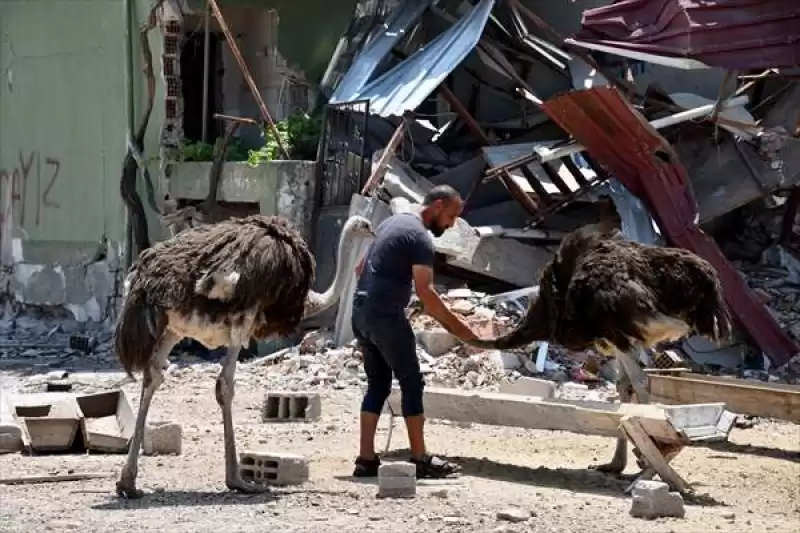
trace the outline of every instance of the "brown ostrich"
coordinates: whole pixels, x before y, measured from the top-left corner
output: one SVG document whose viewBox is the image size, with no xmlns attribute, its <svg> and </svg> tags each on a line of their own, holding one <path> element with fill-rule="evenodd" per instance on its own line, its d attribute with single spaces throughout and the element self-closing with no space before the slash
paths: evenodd
<svg viewBox="0 0 800 533">
<path fill-rule="evenodd" d="M 684 249 L 646 245 L 626 239 L 618 229 L 605 223 L 578 229 L 564 238 L 553 260 L 545 266 L 540 276 L 538 296 L 532 299 L 525 315 L 513 330 L 495 339 L 466 341 L 470 344 L 487 349 L 506 349 L 523 346 L 535 341 L 547 341 L 575 351 L 592 349 L 609 356 L 615 356 L 620 364 L 620 378 L 617 384 L 621 401 L 629 401 L 632 396 L 630 385 L 636 386 L 638 402 L 648 402 L 642 371 L 628 354 L 637 349 L 650 349 L 663 342 L 678 340 L 691 333 L 703 335 L 716 342 L 727 340 L 731 334 L 730 318 L 716 271 L 707 261 Z M 627 441 L 620 437 L 611 463 L 595 467 L 606 472 L 621 473 L 627 464 Z"/>
<path fill-rule="evenodd" d="M 239 473 L 232 416 L 236 363 L 241 348 L 247 346 L 252 338 L 260 339 L 292 333 L 303 318 L 315 315 L 337 303 L 344 282 L 343 267 L 356 238 L 373 235 L 370 221 L 362 217 L 351 217 L 344 225 L 340 238 L 335 278 L 330 287 L 321 295 L 310 290 L 315 274 L 315 261 L 304 239 L 280 217 L 255 215 L 188 229 L 141 252 L 125 281 L 126 297 L 115 329 L 115 346 L 120 362 L 130 376 L 135 371 L 143 371 L 142 391 L 137 419 L 126 462 L 115 488 L 121 497 L 136 498 L 143 494 L 136 487 L 138 458 L 147 414 L 153 395 L 164 379 L 163 372 L 172 349 L 184 336 L 194 339 L 211 349 L 226 346 L 228 351 L 221 362 L 221 371 L 216 381 L 216 399 L 221 408 L 224 428 L 226 483 L 229 488 L 250 493 L 267 491 L 264 487 L 244 482 Z"/>
</svg>

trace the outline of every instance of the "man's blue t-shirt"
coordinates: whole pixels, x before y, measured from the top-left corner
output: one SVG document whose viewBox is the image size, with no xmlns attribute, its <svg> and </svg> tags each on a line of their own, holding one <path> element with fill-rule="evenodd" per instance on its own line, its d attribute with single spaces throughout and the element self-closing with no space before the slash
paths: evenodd
<svg viewBox="0 0 800 533">
<path fill-rule="evenodd" d="M 409 303 L 412 291 L 412 265 L 433 266 L 435 254 L 433 239 L 417 215 L 409 213 L 392 215 L 378 226 L 375 239 L 367 252 L 362 273 L 357 285 L 357 291 L 366 293 L 367 299 L 390 311 L 403 310 Z"/>
</svg>

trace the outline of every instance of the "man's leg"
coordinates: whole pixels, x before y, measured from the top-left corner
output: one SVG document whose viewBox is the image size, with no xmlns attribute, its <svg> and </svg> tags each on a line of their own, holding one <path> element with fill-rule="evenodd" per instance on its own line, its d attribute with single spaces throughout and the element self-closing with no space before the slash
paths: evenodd
<svg viewBox="0 0 800 533">
<path fill-rule="evenodd" d="M 360 417 L 360 439 L 359 454 L 353 476 L 361 477 L 375 477 L 381 462 L 375 451 L 374 442 L 380 415 L 384 404 L 390 393 L 392 375 L 390 367 L 380 355 L 376 346 L 363 336 L 354 327 L 354 332 L 363 356 L 363 360 L 367 382 L 367 390 L 362 402 Z"/>
<path fill-rule="evenodd" d="M 443 477 L 456 471 L 455 465 L 431 456 L 427 452 L 424 436 L 424 428 L 425 422 L 423 402 L 424 382 L 416 352 L 416 340 L 412 329 L 405 317 L 400 317 L 392 322 L 390 331 L 381 327 L 376 329 L 377 336 L 374 340 L 381 354 L 386 360 L 397 378 L 401 389 L 401 407 L 407 430 L 412 462 L 416 463 L 418 477 Z"/>
</svg>

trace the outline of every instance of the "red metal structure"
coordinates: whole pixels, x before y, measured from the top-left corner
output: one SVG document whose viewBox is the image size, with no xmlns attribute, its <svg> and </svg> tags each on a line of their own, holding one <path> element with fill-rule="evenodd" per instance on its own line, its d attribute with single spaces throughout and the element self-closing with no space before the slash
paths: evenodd
<svg viewBox="0 0 800 533">
<path fill-rule="evenodd" d="M 740 70 L 795 67 L 800 65 L 800 3 L 796 0 L 640 0 L 621 0 L 607 6 L 584 11 L 580 31 L 574 36 L 577 41 L 615 47 L 624 55 L 624 50 L 655 55 L 695 59 L 709 66 Z"/>
<path fill-rule="evenodd" d="M 661 230 L 672 244 L 690 250 L 709 261 L 718 271 L 729 307 L 744 329 L 774 365 L 779 366 L 789 361 L 800 349 L 780 328 L 764 306 L 760 304 L 737 270 L 729 263 L 712 239 L 696 226 L 699 210 L 686 173 L 669 143 L 613 88 L 601 87 L 588 90 L 570 92 L 544 102 L 542 109 L 559 125 L 585 147 L 587 152 L 614 177 L 645 202 Z"/>
</svg>

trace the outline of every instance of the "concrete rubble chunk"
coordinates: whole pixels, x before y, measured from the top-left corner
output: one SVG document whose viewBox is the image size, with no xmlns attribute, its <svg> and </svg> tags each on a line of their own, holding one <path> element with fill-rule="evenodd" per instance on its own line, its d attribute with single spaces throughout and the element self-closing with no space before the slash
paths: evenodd
<svg viewBox="0 0 800 533">
<path fill-rule="evenodd" d="M 15 432 L 9 432 L 6 430 L 11 429 L 5 426 L 0 426 L 0 454 L 9 453 L 15 453 L 21 451 L 23 448 L 23 443 L 21 433 L 18 428 L 12 428 L 18 430 Z"/>
<path fill-rule="evenodd" d="M 630 515 L 637 518 L 652 519 L 667 517 L 682 518 L 686 515 L 683 498 L 679 492 L 670 492 L 667 484 L 662 482 L 649 480 L 637 481 L 633 489 Z"/>
<path fill-rule="evenodd" d="M 452 349 L 459 342 L 457 338 L 443 328 L 437 328 L 429 330 L 417 332 L 417 337 L 419 341 L 425 349 L 431 356 L 436 357 L 443 355 Z"/>
<path fill-rule="evenodd" d="M 530 512 L 516 507 L 512 507 L 499 511 L 497 514 L 497 519 L 515 523 L 524 522 L 530 519 L 531 515 Z"/>
<path fill-rule="evenodd" d="M 409 462 L 393 462 L 384 464 L 379 467 L 378 478 L 379 491 L 378 492 L 378 497 L 383 498 L 413 498 L 416 494 L 416 466 Z"/>
<path fill-rule="evenodd" d="M 513 383 L 501 383 L 498 392 L 510 394 L 515 394 L 538 397 L 546 399 L 554 398 L 556 390 L 556 384 L 551 381 L 527 377 L 521 377 Z"/>
<path fill-rule="evenodd" d="M 504 370 L 516 370 L 522 368 L 523 364 L 517 354 L 511 352 L 507 352 L 496 350 L 492 350 L 486 354 L 498 367 Z"/>
<path fill-rule="evenodd" d="M 152 422 L 145 427 L 143 438 L 143 453 L 146 455 L 180 455 L 182 450 L 182 428 L 180 424 L 168 422 Z"/>
</svg>

